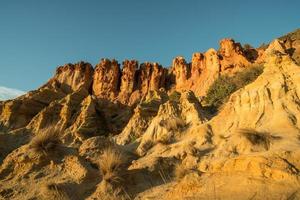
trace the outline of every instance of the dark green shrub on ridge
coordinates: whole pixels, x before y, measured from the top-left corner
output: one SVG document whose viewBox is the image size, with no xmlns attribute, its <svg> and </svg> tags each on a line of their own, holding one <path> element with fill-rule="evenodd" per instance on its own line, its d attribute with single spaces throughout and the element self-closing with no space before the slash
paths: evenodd
<svg viewBox="0 0 300 200">
<path fill-rule="evenodd" d="M 206 108 L 212 112 L 216 112 L 220 106 L 226 102 L 231 94 L 241 88 L 254 81 L 263 71 L 263 66 L 259 65 L 260 66 L 255 66 L 247 68 L 240 72 L 235 73 L 233 76 L 223 75 L 220 76 L 210 87 L 207 93 L 207 95 L 204 99 L 205 105 L 206 103 Z"/>
</svg>

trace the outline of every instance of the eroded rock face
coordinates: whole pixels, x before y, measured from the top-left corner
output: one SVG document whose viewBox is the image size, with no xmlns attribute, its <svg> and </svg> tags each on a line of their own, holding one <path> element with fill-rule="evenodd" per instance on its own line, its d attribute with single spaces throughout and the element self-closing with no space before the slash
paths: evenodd
<svg viewBox="0 0 300 200">
<path fill-rule="evenodd" d="M 38 90 L 29 92 L 29 93 L 16 99 L 3 102 L 1 111 L 0 116 L 0 121 L 1 125 L 7 129 L 11 130 L 21 128 L 27 125 L 35 115 L 39 113 L 42 109 L 46 107 L 52 102 L 62 98 L 66 95 L 58 89 L 57 91 L 47 87 L 43 87 Z"/>
<path fill-rule="evenodd" d="M 138 69 L 138 61 L 134 60 L 125 60 L 123 63 L 122 75 L 121 79 L 121 83 L 119 97 L 118 97 L 121 102 L 126 104 L 127 103 L 128 103 L 130 96 L 136 88 L 137 86 L 136 76 L 136 72 Z"/>
<path fill-rule="evenodd" d="M 183 57 L 179 56 L 179 57 L 174 58 L 172 67 L 173 69 L 173 73 L 175 74 L 176 82 L 176 88 L 178 88 L 182 87 L 185 83 L 190 77 L 190 67 L 188 63 L 187 63 Z"/>
<path fill-rule="evenodd" d="M 294 60 L 299 66 L 300 62 L 300 29 L 298 29 L 284 36 L 279 38 L 281 40 L 285 47 L 287 51 L 287 52 Z"/>
<path fill-rule="evenodd" d="M 158 90 L 161 88 L 166 88 L 167 92 L 175 90 L 182 92 L 190 90 L 194 92 L 196 96 L 205 96 L 211 84 L 222 74 L 232 73 L 250 65 L 253 60 L 249 61 L 242 46 L 231 39 L 224 39 L 220 41 L 220 47 L 219 51 L 211 49 L 204 53 L 194 53 L 190 64 L 182 57 L 176 57 L 173 61 L 172 69 L 167 70 L 157 63 L 153 63 L 147 62 L 139 65 L 136 60 L 126 60 L 123 62 L 122 69 L 116 60 L 102 59 L 100 63 L 96 65 L 95 71 L 89 63 L 80 62 L 76 64 L 68 64 L 57 68 L 56 73 L 46 84 L 37 90 L 29 93 L 15 100 L 2 102 L 0 117 L 1 126 L 11 129 L 15 129 L 25 127 L 40 111 L 49 106 L 52 101 L 59 100 L 72 93 L 82 89 L 95 96 L 97 100 L 102 100 L 114 103 L 119 102 L 127 106 L 135 105 L 145 98 L 149 92 Z M 295 46 L 296 42 L 288 38 L 283 41 L 275 40 L 269 46 L 266 50 L 261 50 L 257 51 L 259 55 L 255 62 L 260 63 L 266 62 L 267 54 L 274 51 L 285 52 Z"/>
<path fill-rule="evenodd" d="M 106 183 L 117 179 L 121 188 L 107 187 L 114 194 L 121 195 L 123 190 L 130 199 L 254 199 L 291 199 L 299 199 L 300 179 L 299 181 L 300 157 L 299 138 L 300 122 L 300 68 L 295 62 L 295 55 L 289 51 L 296 46 L 294 41 L 275 40 L 259 54 L 259 60 L 243 56 L 245 52 L 234 40 L 227 39 L 222 42 L 220 52 L 210 48 L 206 53 L 195 53 L 190 64 L 181 57 L 175 59 L 173 68 L 167 71 L 157 63 L 145 63 L 139 67 L 136 61 L 125 61 L 122 73 L 117 62 L 105 59 L 98 64 L 93 74 L 89 69 L 88 64 L 79 64 L 61 68 L 47 84 L 14 100 L 0 102 L 0 145 L 0 199 L 49 199 L 53 198 L 80 199 L 105 199 L 98 195 L 104 191 Z M 198 97 L 205 94 L 211 83 L 220 75 L 240 70 L 246 67 L 243 57 L 250 63 L 265 63 L 263 73 L 255 80 L 232 94 L 226 103 L 215 116 L 209 116 L 200 103 Z M 108 146 L 114 148 L 123 154 L 115 159 L 127 168 L 121 172 L 126 172 L 126 178 L 111 177 L 106 179 L 99 173 L 116 168 L 114 164 L 105 170 L 101 165 L 97 166 Z M 46 149 L 32 147 L 31 137 L 44 132 L 48 127 L 59 130 L 59 144 L 45 142 Z M 175 167 L 176 180 L 169 176 Z M 168 79 L 170 75 L 174 75 L 174 80 Z M 152 180 L 157 186 L 148 183 Z M 114 199 L 122 199 L 120 195 Z"/>
<path fill-rule="evenodd" d="M 78 62 L 80 63 L 72 64 L 67 64 L 63 66 L 58 67 L 54 76 L 54 77 L 46 84 L 51 85 L 55 88 L 60 88 L 63 92 L 68 93 L 75 91 L 80 88 L 82 87 L 88 90 L 91 86 L 93 74 L 93 68 L 91 64 L 83 62 Z"/>
<path fill-rule="evenodd" d="M 120 80 L 121 74 L 120 67 L 117 61 L 116 60 L 102 59 L 100 63 L 96 65 L 93 80 L 93 93 L 96 97 L 105 99 L 114 100 L 118 94 L 119 90 Z"/>
<path fill-rule="evenodd" d="M 140 89 L 143 96 L 147 94 L 149 91 L 158 90 L 163 87 L 164 87 L 165 81 L 165 74 L 166 76 L 165 70 L 162 66 L 157 63 L 152 63 L 149 62 L 141 64 L 139 71 L 139 76 L 138 89 Z"/>
<path fill-rule="evenodd" d="M 168 97 L 165 91 L 152 91 L 147 94 L 147 95 L 144 101 L 140 104 L 134 109 L 134 113 L 130 119 L 130 120 L 124 128 L 122 132 L 116 137 L 116 142 L 123 145 L 131 142 L 142 135 L 146 130 L 154 116 L 156 116 L 160 105 L 164 102 L 167 101 Z"/>
<path fill-rule="evenodd" d="M 240 44 L 241 43 L 236 43 L 233 39 L 229 39 L 227 38 L 220 41 L 220 47 L 219 52 L 221 57 L 220 61 L 221 67 L 221 71 L 230 70 L 228 69 L 233 70 L 245 67 L 249 65 L 250 63 L 247 59 Z"/>
<path fill-rule="evenodd" d="M 86 89 L 82 88 L 68 95 L 61 100 L 55 101 L 38 113 L 29 123 L 26 128 L 37 134 L 48 129 L 50 127 L 61 132 L 65 132 L 67 137 L 71 136 L 72 140 L 78 141 L 77 140 L 81 141 L 86 138 L 97 135 L 101 135 L 106 133 L 106 125 L 102 116 L 96 110 L 96 104 L 95 100 L 91 96 Z"/>
<path fill-rule="evenodd" d="M 219 57 L 217 51 L 214 49 L 210 49 L 206 52 L 205 52 L 203 61 L 198 59 L 194 60 L 194 64 L 195 66 L 200 64 L 204 67 L 202 67 L 200 76 L 197 77 L 191 80 L 191 90 L 193 90 L 197 96 L 205 96 L 210 86 L 219 76 L 221 72 L 221 67 Z"/>
<path fill-rule="evenodd" d="M 297 82 L 300 80 L 298 75 L 299 67 L 292 61 L 290 57 L 278 50 L 268 54 L 263 74 L 256 79 L 256 81 L 249 85 L 243 90 L 239 90 L 233 95 L 231 97 L 226 107 L 219 115 L 219 117 L 224 116 L 233 116 L 233 113 L 238 113 L 239 118 L 229 117 L 231 120 L 228 124 L 223 121 L 222 130 L 224 127 L 226 131 L 233 130 L 237 128 L 241 128 L 266 129 L 267 126 L 269 131 L 273 129 L 277 132 L 282 131 L 286 133 L 289 132 L 294 132 L 298 127 L 298 123 L 295 123 L 299 117 L 297 102 L 298 96 Z M 253 120 L 249 121 L 249 116 Z M 267 112 L 268 115 L 262 114 Z M 216 129 L 218 129 L 216 124 Z"/>
<path fill-rule="evenodd" d="M 191 68 L 191 77 L 192 79 L 199 78 L 199 77 L 201 73 L 205 68 L 206 66 L 205 62 L 205 58 L 204 54 L 197 52 L 192 55 Z"/>
</svg>

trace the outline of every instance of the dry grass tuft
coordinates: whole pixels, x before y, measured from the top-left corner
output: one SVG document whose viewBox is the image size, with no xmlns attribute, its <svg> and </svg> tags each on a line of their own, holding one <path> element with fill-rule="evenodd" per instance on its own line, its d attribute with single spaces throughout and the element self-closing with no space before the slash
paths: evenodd
<svg viewBox="0 0 300 200">
<path fill-rule="evenodd" d="M 160 125 L 164 127 L 169 131 L 175 131 L 185 126 L 185 124 L 184 120 L 181 119 L 176 117 L 177 118 L 172 118 L 164 120 L 163 119 L 160 123 Z"/>
<path fill-rule="evenodd" d="M 57 149 L 61 142 L 60 141 L 58 133 L 59 132 L 53 131 L 50 129 L 48 130 L 43 132 L 37 135 L 31 140 L 30 145 L 30 150 L 31 148 L 34 152 L 35 153 L 39 155 L 48 155 L 54 153 Z"/>
<path fill-rule="evenodd" d="M 165 144 L 166 145 L 171 143 L 172 139 L 172 134 L 166 134 L 168 133 L 161 135 L 157 140 L 156 142 L 158 143 Z"/>
<path fill-rule="evenodd" d="M 45 186 L 41 188 L 41 191 L 43 199 L 52 200 L 68 200 L 72 199 L 70 198 L 65 190 L 65 189 L 62 185 L 53 183 L 49 183 L 51 184 L 46 184 Z"/>
<path fill-rule="evenodd" d="M 252 145 L 263 145 L 267 151 L 270 147 L 270 143 L 271 145 L 272 140 L 276 139 L 280 139 L 280 137 L 272 136 L 270 133 L 266 132 L 259 132 L 253 129 L 242 129 L 238 131 L 240 132 L 240 133 L 250 141 Z"/>
<path fill-rule="evenodd" d="M 109 193 L 101 194 L 99 195 L 99 199 L 104 200 L 127 200 L 130 198 L 125 198 L 124 196 L 117 194 L 120 192 L 118 191 L 116 192 L 111 193 L 113 194 Z"/>
<path fill-rule="evenodd" d="M 115 148 L 111 147 L 106 148 L 103 153 L 99 162 L 100 171 L 105 181 L 112 184 L 118 184 L 122 182 L 122 172 L 124 172 L 127 159 L 126 159 L 125 155 Z"/>
<path fill-rule="evenodd" d="M 188 174 L 191 173 L 191 169 L 189 169 L 184 165 L 181 163 L 179 164 L 178 164 L 175 166 L 174 175 L 177 181 L 178 180 L 179 180 L 183 178 Z"/>
</svg>

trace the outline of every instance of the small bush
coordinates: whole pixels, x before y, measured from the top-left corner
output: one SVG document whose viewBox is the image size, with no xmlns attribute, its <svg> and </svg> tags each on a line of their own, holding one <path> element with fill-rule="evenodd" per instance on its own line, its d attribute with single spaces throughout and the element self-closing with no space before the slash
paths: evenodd
<svg viewBox="0 0 300 200">
<path fill-rule="evenodd" d="M 156 143 L 157 143 L 166 144 L 164 145 L 170 144 L 170 143 L 172 140 L 172 134 L 162 134 L 164 135 L 160 135 L 158 139 L 157 138 Z"/>
<path fill-rule="evenodd" d="M 271 144 L 272 140 L 276 139 L 280 139 L 280 137 L 272 136 L 270 133 L 266 132 L 259 132 L 255 130 L 251 129 L 243 129 L 239 130 L 241 134 L 242 135 L 247 138 L 247 140 L 251 142 L 252 145 L 263 145 L 267 151 L 269 149 Z"/>
<path fill-rule="evenodd" d="M 233 82 L 234 82 L 238 89 L 243 87 L 248 84 L 254 81 L 263 71 L 263 66 L 259 65 L 260 66 L 255 66 L 247 68 L 246 69 L 242 71 L 237 73 L 236 75 L 232 77 Z"/>
<path fill-rule="evenodd" d="M 52 200 L 69 200 L 71 199 L 68 195 L 66 190 L 63 185 L 59 184 L 52 183 L 48 184 L 44 185 L 45 186 L 41 188 L 41 191 L 43 199 Z"/>
<path fill-rule="evenodd" d="M 61 143 L 59 137 L 58 133 L 55 131 L 53 131 L 50 129 L 40 133 L 33 138 L 30 143 L 30 149 L 32 149 L 35 154 L 42 155 L 48 155 L 52 154 L 56 151 L 60 144 Z"/>
<path fill-rule="evenodd" d="M 161 126 L 166 128 L 169 131 L 175 131 L 185 126 L 185 122 L 181 119 L 176 117 L 175 118 L 171 118 L 164 120 L 163 119 L 160 123 Z"/>
<path fill-rule="evenodd" d="M 111 147 L 110 147 L 106 149 L 105 149 L 100 159 L 99 163 L 100 171 L 105 181 L 112 184 L 117 184 L 121 182 L 122 180 L 122 170 L 124 170 L 124 164 L 125 166 L 127 159 L 126 161 L 125 155 L 123 155 L 120 151 L 115 148 Z"/>
<path fill-rule="evenodd" d="M 236 90 L 236 86 L 232 81 L 230 77 L 226 76 L 221 76 L 211 85 L 207 93 L 207 95 L 205 98 L 205 102 L 211 107 L 218 107 L 222 104 L 223 104 L 226 98 L 232 93 Z"/>
<path fill-rule="evenodd" d="M 175 166 L 174 175 L 177 181 L 178 180 L 179 180 L 183 178 L 188 174 L 192 172 L 192 170 L 187 168 L 186 166 L 181 163 L 179 164 L 178 164 Z"/>
<path fill-rule="evenodd" d="M 204 99 L 204 103 L 205 102 L 207 107 L 213 112 L 217 111 L 220 106 L 226 102 L 231 94 L 237 90 L 241 88 L 254 81 L 263 71 L 263 66 L 253 66 L 236 73 L 233 76 L 223 75 L 218 78 L 210 87 L 207 93 L 207 95 Z"/>
</svg>

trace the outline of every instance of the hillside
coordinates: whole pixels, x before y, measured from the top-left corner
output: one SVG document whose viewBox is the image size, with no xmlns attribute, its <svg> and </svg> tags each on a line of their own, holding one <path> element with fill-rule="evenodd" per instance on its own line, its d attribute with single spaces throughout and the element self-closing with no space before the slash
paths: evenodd
<svg viewBox="0 0 300 200">
<path fill-rule="evenodd" d="M 300 199 L 300 182 L 299 178 L 300 162 L 300 98 L 300 45 L 299 30 L 272 41 L 267 48 L 244 48 L 240 43 L 228 38 L 221 40 L 219 50 L 210 49 L 203 53 L 194 53 L 190 62 L 179 56 L 174 59 L 170 68 L 166 68 L 157 63 L 139 63 L 135 60 L 125 60 L 121 65 L 115 60 L 103 59 L 95 67 L 85 62 L 64 65 L 57 68 L 54 76 L 41 87 L 15 99 L 0 102 L 0 191 L 0 199 L 112 199 L 175 199 Z M 220 106 L 215 111 L 206 101 L 211 91 L 223 92 Z M 259 67 L 260 71 L 250 75 L 244 72 L 251 72 Z M 228 84 L 215 85 L 221 79 Z M 236 85 L 232 85 L 228 80 L 234 80 Z"/>
</svg>

